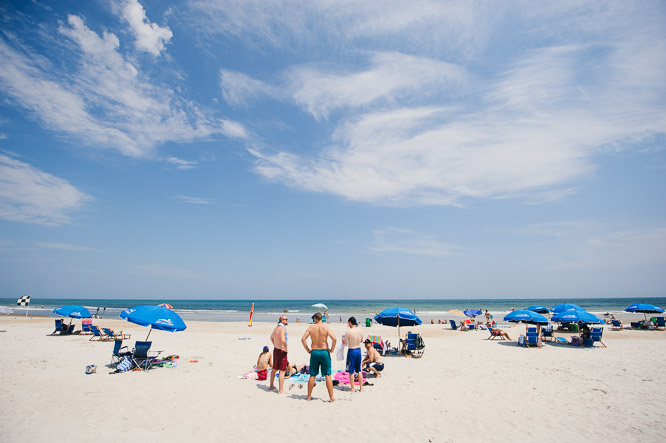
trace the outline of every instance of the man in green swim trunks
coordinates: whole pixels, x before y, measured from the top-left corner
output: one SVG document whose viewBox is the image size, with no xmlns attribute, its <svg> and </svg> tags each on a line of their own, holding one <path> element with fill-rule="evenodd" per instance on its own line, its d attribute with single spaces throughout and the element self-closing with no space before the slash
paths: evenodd
<svg viewBox="0 0 666 443">
<path fill-rule="evenodd" d="M 321 372 L 325 377 L 327 388 L 331 402 L 335 401 L 333 393 L 333 386 L 331 376 L 331 361 L 330 354 L 335 347 L 337 341 L 335 336 L 327 324 L 322 323 L 322 314 L 318 312 L 313 317 L 315 323 L 309 326 L 302 338 L 302 343 L 307 352 L 310 354 L 310 377 L 308 381 L 308 395 L 307 400 L 310 401 L 315 382 L 315 378 L 321 367 Z M 307 340 L 309 336 L 311 340 L 311 348 L 308 347 Z M 328 340 L 330 336 L 332 343 L 329 349 Z"/>
</svg>

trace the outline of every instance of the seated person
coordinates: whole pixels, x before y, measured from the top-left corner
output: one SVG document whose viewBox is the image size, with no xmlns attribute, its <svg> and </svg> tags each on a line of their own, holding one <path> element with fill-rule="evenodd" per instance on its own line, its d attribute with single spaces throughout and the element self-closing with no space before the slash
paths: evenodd
<svg viewBox="0 0 666 443">
<path fill-rule="evenodd" d="M 267 380 L 267 369 L 272 367 L 272 355 L 269 351 L 269 347 L 264 345 L 262 352 L 259 356 L 257 362 L 256 367 L 258 378 L 258 380 Z"/>
<path fill-rule="evenodd" d="M 372 343 L 369 339 L 365 339 L 364 343 L 367 353 L 366 357 L 363 359 L 362 363 L 365 372 L 372 372 L 377 378 L 381 377 L 380 373 L 384 368 L 383 359 L 379 353 L 374 347 Z"/>
<path fill-rule="evenodd" d="M 493 334 L 501 336 L 505 338 L 510 341 L 512 341 L 511 340 L 507 332 L 502 330 L 502 329 L 497 328 L 493 328 L 489 322 L 487 325 L 488 329 L 492 331 L 494 333 Z"/>
<path fill-rule="evenodd" d="M 587 339 L 591 338 L 591 331 L 588 325 L 587 324 L 583 324 L 580 326 L 581 334 L 581 342 L 582 340 L 583 339 Z"/>
<path fill-rule="evenodd" d="M 459 327 L 458 329 L 462 331 L 468 331 L 469 329 L 469 327 L 467 323 L 465 322 L 461 322 Z"/>
</svg>

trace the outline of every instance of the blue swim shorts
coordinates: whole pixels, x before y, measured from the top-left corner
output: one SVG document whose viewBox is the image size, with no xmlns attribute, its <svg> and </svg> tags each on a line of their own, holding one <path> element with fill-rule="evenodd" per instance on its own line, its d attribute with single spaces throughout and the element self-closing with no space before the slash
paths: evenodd
<svg viewBox="0 0 666 443">
<path fill-rule="evenodd" d="M 310 358 L 310 370 L 309 372 L 310 376 L 318 376 L 321 367 L 321 374 L 324 376 L 331 375 L 331 360 L 329 351 L 324 349 L 315 349 L 311 351 Z"/>
<path fill-rule="evenodd" d="M 346 369 L 349 374 L 360 373 L 361 371 L 362 354 L 360 348 L 352 348 L 354 349 L 349 349 L 347 354 Z"/>
</svg>

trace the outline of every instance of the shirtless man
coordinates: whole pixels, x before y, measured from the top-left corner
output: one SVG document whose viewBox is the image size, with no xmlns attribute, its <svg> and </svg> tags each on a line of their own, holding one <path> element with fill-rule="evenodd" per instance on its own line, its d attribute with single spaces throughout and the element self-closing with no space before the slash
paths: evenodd
<svg viewBox="0 0 666 443">
<path fill-rule="evenodd" d="M 321 372 L 325 377 L 327 388 L 331 402 L 335 401 L 333 394 L 333 386 L 331 378 L 331 363 L 330 352 L 335 348 L 337 341 L 335 336 L 328 325 L 322 323 L 322 314 L 318 312 L 313 317 L 315 323 L 309 326 L 306 331 L 301 340 L 304 347 L 310 355 L 310 376 L 308 382 L 308 393 L 307 400 L 310 401 L 315 382 L 315 378 L 319 372 L 321 366 Z M 308 347 L 307 342 L 309 336 L 311 340 L 311 348 Z M 329 349 L 328 340 L 330 336 L 332 343 Z"/>
<path fill-rule="evenodd" d="M 273 365 L 270 378 L 270 384 L 269 389 L 275 389 L 274 382 L 276 371 L 279 371 L 279 394 L 284 394 L 284 378 L 288 363 L 287 358 L 287 337 L 286 326 L 288 322 L 287 316 L 281 315 L 278 324 L 273 331 L 270 339 L 274 346 L 273 355 Z"/>
<path fill-rule="evenodd" d="M 351 374 L 355 374 L 355 378 L 357 378 L 359 382 L 359 391 L 363 391 L 363 378 L 361 372 L 361 363 L 362 359 L 361 348 L 361 344 L 363 341 L 363 335 L 361 331 L 358 327 L 357 320 L 353 316 L 349 318 L 347 323 L 349 328 L 343 336 L 342 341 L 344 345 L 348 346 L 348 351 L 347 355 L 346 368 L 350 378 L 350 389 L 353 394 L 355 387 L 354 379 Z"/>
<path fill-rule="evenodd" d="M 377 378 L 381 377 L 380 373 L 384 368 L 383 359 L 379 353 L 374 347 L 370 340 L 366 339 L 364 343 L 367 353 L 366 357 L 361 364 L 365 365 L 365 369 L 374 373 Z"/>
<path fill-rule="evenodd" d="M 256 366 L 258 376 L 258 380 L 266 380 L 267 376 L 267 371 L 268 367 L 272 367 L 272 357 L 268 346 L 264 346 L 261 354 L 259 355 Z"/>
</svg>

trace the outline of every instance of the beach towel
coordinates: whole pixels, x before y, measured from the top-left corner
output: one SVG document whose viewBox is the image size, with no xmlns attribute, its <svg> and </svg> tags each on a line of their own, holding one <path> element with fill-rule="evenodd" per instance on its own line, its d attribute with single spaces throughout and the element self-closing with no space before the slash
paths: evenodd
<svg viewBox="0 0 666 443">
<path fill-rule="evenodd" d="M 338 361 L 340 361 L 344 360 L 345 356 L 344 355 L 344 347 L 345 347 L 341 340 L 340 339 L 336 353 L 336 357 Z"/>
<path fill-rule="evenodd" d="M 344 384 L 350 384 L 349 379 L 349 374 L 348 372 L 338 371 L 334 376 L 334 380 L 337 380 L 339 383 Z M 361 383 L 362 382 L 364 381 L 364 376 L 362 371 L 360 374 Z M 359 385 L 359 380 L 354 380 L 355 385 Z"/>
<path fill-rule="evenodd" d="M 123 357 L 123 360 L 117 365 L 116 369 L 122 372 L 125 372 L 130 370 L 132 365 L 131 361 L 126 357 Z"/>
</svg>

